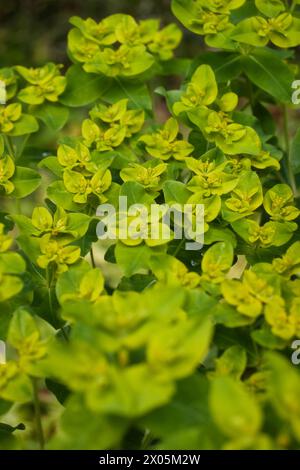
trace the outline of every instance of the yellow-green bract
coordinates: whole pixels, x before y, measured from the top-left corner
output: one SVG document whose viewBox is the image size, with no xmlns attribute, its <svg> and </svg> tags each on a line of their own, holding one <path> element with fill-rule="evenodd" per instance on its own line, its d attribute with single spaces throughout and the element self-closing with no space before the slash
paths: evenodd
<svg viewBox="0 0 300 470">
<path fill-rule="evenodd" d="M 193 0 L 172 0 L 172 10 L 178 21 L 199 39 L 199 53 L 192 59 L 175 58 L 175 50 L 182 38 L 182 29 L 175 24 L 161 26 L 158 19 L 137 20 L 121 13 L 97 21 L 73 16 L 67 44 L 71 64 L 67 69 L 50 61 L 39 67 L 14 65 L 0 69 L 7 102 L 0 105 L 0 340 L 6 343 L 6 358 L 0 365 L 0 449 L 197 449 L 297 449 L 300 443 L 299 371 L 297 363 L 300 329 L 300 265 L 299 216 L 300 134 L 292 135 L 289 125 L 293 81 L 300 77 L 293 49 L 299 45 L 299 1 Z M 120 197 L 126 197 L 129 205 L 157 206 L 163 211 L 166 205 L 191 205 L 190 223 L 194 224 L 196 204 L 204 205 L 204 248 L 199 251 L 185 251 L 185 240 L 172 236 L 183 221 L 171 217 L 171 236 L 167 239 L 121 238 L 103 242 L 97 240 L 97 206 L 108 203 L 121 215 Z M 162 83 L 179 83 L 177 90 L 157 87 L 162 77 L 178 76 Z M 158 120 L 158 95 L 166 105 Z M 201 36 L 208 48 L 200 47 Z M 156 226 L 164 226 L 163 215 Z M 279 115 L 285 126 L 276 122 Z"/>
</svg>

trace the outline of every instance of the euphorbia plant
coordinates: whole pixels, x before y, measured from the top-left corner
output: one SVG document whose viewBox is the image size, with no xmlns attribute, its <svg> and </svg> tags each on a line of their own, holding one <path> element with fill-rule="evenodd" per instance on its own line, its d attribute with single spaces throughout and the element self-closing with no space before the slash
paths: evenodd
<svg viewBox="0 0 300 470">
<path fill-rule="evenodd" d="M 300 134 L 290 135 L 288 119 L 292 112 L 292 86 L 298 75 L 296 48 L 300 43 L 300 2 L 227 0 L 172 0 L 172 11 L 179 21 L 209 47 L 192 60 L 173 57 L 183 33 L 175 23 L 161 28 L 158 20 L 136 21 L 129 15 L 116 14 L 100 21 L 72 17 L 67 50 L 73 64 L 65 72 L 62 66 L 50 62 L 39 68 L 16 66 L 0 70 L 0 79 L 5 83 L 6 103 L 0 106 L 0 188 L 1 192 L 0 237 L 0 337 L 6 344 L 6 359 L 0 366 L 0 411 L 4 425 L 0 435 L 0 448 L 97 449 L 130 448 L 159 449 L 296 449 L 300 442 L 299 371 L 290 361 L 292 341 L 300 336 L 300 268 L 298 222 L 299 214 Z M 204 245 L 202 250 L 185 250 L 185 240 L 175 239 L 176 221 L 174 216 L 169 238 L 123 238 L 117 223 L 114 229 L 116 237 L 109 243 L 97 240 L 98 205 L 111 204 L 124 217 L 119 196 L 127 197 L 128 204 L 155 204 L 204 205 Z M 175 91 L 154 86 L 162 76 L 176 75 L 182 84 Z M 154 104 L 160 99 L 165 101 L 168 111 L 164 122 L 158 122 Z M 271 113 L 274 108 L 283 112 L 284 130 Z M 79 127 L 73 117 L 73 109 L 78 107 L 82 120 Z M 23 415 L 25 408 L 33 402 L 34 416 Z M 54 146 L 45 142 L 45 127 L 50 133 Z M 118 267 L 113 280 L 108 268 Z M 157 228 L 165 228 L 162 216 Z"/>
</svg>

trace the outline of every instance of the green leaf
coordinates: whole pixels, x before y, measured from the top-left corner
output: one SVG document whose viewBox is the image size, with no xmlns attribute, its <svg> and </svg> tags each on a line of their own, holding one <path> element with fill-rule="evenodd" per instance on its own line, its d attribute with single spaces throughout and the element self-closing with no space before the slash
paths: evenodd
<svg viewBox="0 0 300 470">
<path fill-rule="evenodd" d="M 75 294 L 78 290 L 79 292 L 80 282 L 83 276 L 90 270 L 90 266 L 87 261 L 82 261 L 80 264 L 72 267 L 67 271 L 61 274 L 58 279 L 56 286 L 56 293 L 59 300 L 63 297 L 63 295 L 72 293 Z"/>
<path fill-rule="evenodd" d="M 259 11 L 261 12 L 265 15 L 270 17 L 274 17 L 278 15 L 280 13 L 285 10 L 285 5 L 283 4 L 285 3 L 280 0 L 255 0 L 255 4 Z"/>
<path fill-rule="evenodd" d="M 243 70 L 251 81 L 260 88 L 268 93 L 280 102 L 287 103 L 291 103 L 291 85 L 294 79 L 294 76 L 291 70 L 286 63 L 278 58 L 272 53 L 265 49 L 255 49 L 252 53 L 242 58 Z"/>
<path fill-rule="evenodd" d="M 209 382 L 204 376 L 197 374 L 183 380 L 179 383 L 177 392 L 170 404 L 153 412 L 141 421 L 145 426 L 150 428 L 153 433 L 158 437 L 163 437 L 180 429 L 186 429 L 190 427 L 203 425 L 209 421 L 208 397 L 209 395 Z"/>
<path fill-rule="evenodd" d="M 24 252 L 32 262 L 36 262 L 36 260 L 40 254 L 40 251 L 38 239 L 34 237 L 29 237 L 28 235 L 22 234 L 17 239 L 18 244 Z"/>
<path fill-rule="evenodd" d="M 0 423 L 0 435 L 6 433 L 10 434 L 17 430 L 25 430 L 25 425 L 22 423 L 17 424 L 19 425 L 13 426 L 9 425 L 5 423 Z"/>
<path fill-rule="evenodd" d="M 49 185 L 47 189 L 47 194 L 50 200 L 54 202 L 56 205 L 61 207 L 67 210 L 75 211 L 80 210 L 81 205 L 73 202 L 73 195 L 66 190 L 64 185 L 62 181 L 55 181 Z"/>
<path fill-rule="evenodd" d="M 272 334 L 270 327 L 266 324 L 261 329 L 255 330 L 251 333 L 251 336 L 254 340 L 257 343 L 261 346 L 268 349 L 282 349 L 286 347 L 286 341 Z"/>
<path fill-rule="evenodd" d="M 300 414 L 298 392 L 300 385 L 300 377 L 296 367 L 289 363 L 288 360 L 276 353 L 268 353 L 266 356 L 267 369 L 270 373 L 270 377 L 268 390 L 272 405 L 276 410 L 279 416 L 290 426 L 291 426 L 295 437 L 298 441 L 300 438 Z"/>
<path fill-rule="evenodd" d="M 107 77 L 103 75 L 86 73 L 79 65 L 72 65 L 67 72 L 67 86 L 65 91 L 60 97 L 60 102 L 67 106 L 75 107 L 80 106 L 84 106 L 93 102 L 100 98 L 110 103 L 113 103 L 127 97 L 135 107 L 145 109 L 149 111 L 153 108 L 149 92 L 145 84 L 135 80 L 115 79 Z"/>
<path fill-rule="evenodd" d="M 155 253 L 161 253 L 164 247 L 149 248 L 145 243 L 135 247 L 129 247 L 125 245 L 121 242 L 118 242 L 115 249 L 115 254 L 116 260 L 120 267 L 124 269 L 124 273 L 127 278 L 132 275 L 141 269 L 147 269 L 149 260 L 151 256 L 155 255 Z"/>
<path fill-rule="evenodd" d="M 165 201 L 168 204 L 178 203 L 181 204 L 185 204 L 188 199 L 191 195 L 190 191 L 186 189 L 186 185 L 185 184 L 180 182 L 181 181 L 173 181 L 169 180 L 171 181 L 166 181 L 163 185 L 163 189 Z"/>
<path fill-rule="evenodd" d="M 10 380 L 5 388 L 1 393 L 3 398 L 10 401 L 21 404 L 28 403 L 32 402 L 33 396 L 33 392 L 32 383 L 29 377 L 21 372 Z"/>
<path fill-rule="evenodd" d="M 210 224 L 209 227 L 208 231 L 205 233 L 204 238 L 204 243 L 208 245 L 218 241 L 224 241 L 228 242 L 234 247 L 236 247 L 237 243 L 237 241 L 234 233 L 228 228 L 219 227 L 212 224 Z"/>
<path fill-rule="evenodd" d="M 18 309 L 15 313 L 10 323 L 7 340 L 13 346 L 17 348 L 25 339 L 37 331 L 37 327 L 36 323 L 34 319 L 26 310 L 22 309 Z"/>
<path fill-rule="evenodd" d="M 57 157 L 51 156 L 44 158 L 39 162 L 38 167 L 41 168 L 45 168 L 49 170 L 56 176 L 60 178 L 64 177 L 63 176 L 63 169 L 61 165 L 59 163 Z"/>
<path fill-rule="evenodd" d="M 227 242 L 218 242 L 209 248 L 204 255 L 202 261 L 202 265 L 201 265 L 203 272 L 207 272 L 209 274 L 213 266 L 216 270 L 216 264 L 221 271 L 225 271 L 230 269 L 233 261 L 234 252 L 233 254 L 233 248 L 231 244 Z"/>
<path fill-rule="evenodd" d="M 91 221 L 91 217 L 85 214 L 75 213 L 68 215 L 68 221 L 67 225 L 68 233 L 69 233 L 75 238 L 80 238 L 84 236 L 88 229 Z"/>
<path fill-rule="evenodd" d="M 21 233 L 28 235 L 34 235 L 38 236 L 41 232 L 35 228 L 32 223 L 30 218 L 21 214 L 17 214 L 15 215 L 11 215 L 10 217 L 17 225 Z"/>
<path fill-rule="evenodd" d="M 127 207 L 129 208 L 131 205 L 136 204 L 150 204 L 154 201 L 154 196 L 149 194 L 141 184 L 135 182 L 129 181 L 122 185 L 120 192 L 120 196 L 124 196 L 127 197 Z"/>
<path fill-rule="evenodd" d="M 2 269 L 8 274 L 21 274 L 25 271 L 26 267 L 25 261 L 24 260 L 18 253 L 12 252 L 6 252 L 8 253 L 4 253 L 0 254 L 0 269 Z"/>
<path fill-rule="evenodd" d="M 3 302 L 8 300 L 17 295 L 22 290 L 23 286 L 22 280 L 15 276 L 8 275 L 4 274 L 6 275 L 2 275 L 2 278 L 0 288 L 0 302 Z"/>
<path fill-rule="evenodd" d="M 98 410 L 109 414 L 127 416 L 127 418 L 140 416 L 155 408 L 163 405 L 169 401 L 174 391 L 174 386 L 172 382 L 167 380 L 163 380 L 158 376 L 153 374 L 150 368 L 142 363 L 138 364 L 134 364 L 129 367 L 115 371 L 114 381 L 111 387 L 104 389 L 98 394 L 91 394 L 89 401 L 89 406 L 96 411 Z M 126 383 L 126 394 L 123 392 L 123 383 Z M 145 383 L 147 383 L 147 387 L 144 387 Z"/>
<path fill-rule="evenodd" d="M 84 236 L 79 240 L 74 243 L 76 245 L 80 247 L 81 252 L 82 256 L 86 256 L 89 252 L 92 246 L 92 243 L 94 243 L 98 241 L 96 230 L 99 220 L 95 218 L 92 218 L 87 231 Z"/>
<path fill-rule="evenodd" d="M 46 385 L 48 390 L 55 396 L 59 403 L 63 405 L 68 397 L 69 397 L 70 393 L 67 387 L 55 381 L 50 379 L 46 379 L 45 382 Z"/>
<path fill-rule="evenodd" d="M 14 124 L 12 131 L 10 131 L 9 135 L 12 136 L 20 136 L 26 134 L 30 134 L 35 132 L 38 131 L 39 127 L 38 123 L 34 116 L 33 116 L 26 114 L 22 114 L 20 119 L 16 122 Z"/>
<path fill-rule="evenodd" d="M 11 407 L 11 403 L 7 401 L 0 399 L 0 415 L 4 415 L 5 414 L 9 411 Z"/>
<path fill-rule="evenodd" d="M 246 350 L 242 347 L 238 345 L 234 345 L 225 350 L 225 351 L 220 358 L 216 359 L 216 371 L 211 374 L 221 376 L 230 376 L 235 379 L 239 380 L 245 370 L 247 363 L 247 357 Z"/>
<path fill-rule="evenodd" d="M 122 278 L 118 286 L 118 290 L 123 291 L 131 291 L 133 290 L 137 292 L 141 292 L 148 287 L 152 286 L 156 281 L 155 276 L 151 275 L 140 274 L 136 274 L 130 277 L 122 277 Z"/>
<path fill-rule="evenodd" d="M 191 8 L 191 4 L 192 4 L 191 0 L 172 0 L 171 6 L 172 12 L 176 18 L 180 20 L 186 28 L 190 29 L 195 32 L 197 32 L 197 28 L 196 30 L 193 29 L 192 24 L 193 19 L 194 21 L 194 16 Z"/>
<path fill-rule="evenodd" d="M 160 66 L 162 71 L 161 70 L 162 75 L 181 75 L 185 76 L 187 71 L 191 65 L 191 59 L 187 58 L 174 58 L 169 60 L 161 62 Z"/>
<path fill-rule="evenodd" d="M 23 198 L 27 196 L 36 190 L 40 186 L 41 180 L 41 176 L 35 171 L 29 168 L 21 167 L 16 167 L 16 170 L 12 179 L 10 180 L 14 183 L 15 188 L 12 194 L 12 196 L 19 198 Z"/>
<path fill-rule="evenodd" d="M 291 143 L 291 145 L 289 159 L 292 171 L 296 175 L 300 173 L 300 129 L 298 129 L 296 134 L 294 138 Z"/>
<path fill-rule="evenodd" d="M 147 111 L 152 111 L 152 103 L 149 91 L 145 83 L 134 80 L 117 79 L 113 79 L 109 87 L 103 91 L 102 99 L 103 99 L 111 104 L 122 99 L 127 98 L 133 106 L 135 108 L 140 109 L 144 109 Z"/>
<path fill-rule="evenodd" d="M 260 428 L 262 419 L 260 409 L 254 399 L 247 390 L 244 384 L 236 381 L 230 377 L 220 377 L 213 380 L 211 388 L 210 401 L 210 408 L 215 422 L 223 433 L 227 436 L 233 438 L 244 436 L 248 437 L 256 435 Z"/>
<path fill-rule="evenodd" d="M 67 79 L 67 86 L 65 91 L 60 97 L 60 102 L 66 106 L 75 107 L 88 105 L 101 97 L 106 90 L 110 87 L 111 79 L 102 75 L 88 74 L 82 69 L 80 65 L 72 65 L 68 70 L 66 75 Z"/>
<path fill-rule="evenodd" d="M 49 443 L 47 448 L 53 450 L 88 450 L 109 449 L 119 447 L 122 436 L 126 430 L 127 424 L 125 420 L 115 416 L 106 416 L 101 413 L 96 413 L 86 408 L 82 398 L 78 395 L 74 395 L 67 401 L 65 410 L 62 417 L 60 427 L 57 434 Z M 78 432 L 81 428 L 85 432 Z"/>
<path fill-rule="evenodd" d="M 194 71 L 199 65 L 203 64 L 207 64 L 211 66 L 215 74 L 218 83 L 222 83 L 227 82 L 235 78 L 240 74 L 242 70 L 241 61 L 241 57 L 239 54 L 220 51 L 217 55 L 215 52 L 205 52 L 200 56 L 194 60 L 189 70 L 188 79 L 190 78 Z"/>
<path fill-rule="evenodd" d="M 51 104 L 46 102 L 43 105 L 32 108 L 32 114 L 44 122 L 44 123 L 50 130 L 54 131 L 58 131 L 63 128 L 67 121 L 69 117 L 69 111 L 67 107 Z"/>
<path fill-rule="evenodd" d="M 250 317 L 247 317 L 238 313 L 236 309 L 229 305 L 224 303 L 219 303 L 213 311 L 213 317 L 216 323 L 226 325 L 227 328 L 236 328 L 248 325 L 254 322 L 254 319 Z"/>
</svg>

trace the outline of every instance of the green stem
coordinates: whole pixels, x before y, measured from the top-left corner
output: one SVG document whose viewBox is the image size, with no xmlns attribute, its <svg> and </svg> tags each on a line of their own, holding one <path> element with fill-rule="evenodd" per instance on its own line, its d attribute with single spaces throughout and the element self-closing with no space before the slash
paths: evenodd
<svg viewBox="0 0 300 470">
<path fill-rule="evenodd" d="M 183 243 L 185 242 L 185 238 L 182 238 L 180 242 L 177 246 L 172 255 L 174 257 L 176 257 L 182 247 Z"/>
<path fill-rule="evenodd" d="M 52 293 L 51 289 L 52 283 L 52 276 L 49 267 L 47 267 L 46 272 L 47 286 L 48 292 L 48 296 L 49 310 L 53 323 L 54 327 L 56 323 L 56 317 L 54 311 L 52 297 Z"/>
<path fill-rule="evenodd" d="M 46 270 L 46 278 L 48 293 L 48 297 L 49 309 L 52 320 L 54 326 L 57 325 L 57 317 L 56 317 L 53 305 L 52 292 L 52 281 L 53 279 L 50 271 L 48 267 Z M 60 330 L 62 334 L 62 335 L 66 341 L 70 341 L 69 340 L 67 333 L 64 331 L 64 327 L 63 326 Z"/>
<path fill-rule="evenodd" d="M 283 105 L 283 113 L 284 123 L 283 128 L 285 144 L 285 148 L 287 157 L 287 162 L 288 174 L 289 182 L 295 195 L 297 195 L 297 188 L 294 174 L 293 172 L 291 163 L 290 158 L 290 146 L 289 125 L 289 119 L 287 106 Z"/>
<path fill-rule="evenodd" d="M 10 155 L 14 160 L 15 161 L 16 161 L 16 157 L 14 149 L 13 144 L 10 137 L 5 134 L 3 134 L 5 144 Z M 21 202 L 18 198 L 14 198 L 15 202 L 14 208 L 16 214 L 20 214 L 21 212 Z"/>
<path fill-rule="evenodd" d="M 52 282 L 52 278 L 51 273 L 49 267 L 50 266 L 47 266 L 46 271 L 46 280 L 48 289 L 50 290 Z"/>
<path fill-rule="evenodd" d="M 289 133 L 288 122 L 288 111 L 286 106 L 284 105 L 283 107 L 284 129 L 285 148 L 285 149 L 288 155 L 290 151 Z"/>
<path fill-rule="evenodd" d="M 55 326 L 56 320 L 56 316 L 55 318 L 54 312 L 52 298 L 51 288 L 49 286 L 48 289 L 48 296 L 49 308 L 52 320 Z"/>
<path fill-rule="evenodd" d="M 280 172 L 276 172 L 276 175 L 278 179 L 280 182 L 280 183 L 285 184 L 287 183 L 287 181 L 284 177 Z"/>
<path fill-rule="evenodd" d="M 45 443 L 41 417 L 41 410 L 40 403 L 38 395 L 38 386 L 37 379 L 32 377 L 33 391 L 34 408 L 35 412 L 35 419 L 36 431 L 38 439 L 40 449 L 42 450 L 44 449 L 44 445 Z"/>
<path fill-rule="evenodd" d="M 15 198 L 15 210 L 16 214 L 21 214 L 22 212 L 21 204 L 21 200 L 17 198 Z"/>
<path fill-rule="evenodd" d="M 15 158 L 15 154 L 12 142 L 11 141 L 10 137 L 5 134 L 3 134 L 4 138 L 5 144 L 9 153 L 10 153 L 10 156 Z"/>
<path fill-rule="evenodd" d="M 67 343 L 69 340 L 69 338 L 67 334 L 64 329 L 64 326 L 62 326 L 60 330 L 62 334 L 62 335 L 64 338 Z"/>
<path fill-rule="evenodd" d="M 252 83 L 248 77 L 247 78 L 247 82 L 249 97 L 249 103 L 251 107 L 252 112 L 253 112 L 255 101 L 255 99 L 253 89 Z"/>
<path fill-rule="evenodd" d="M 94 259 L 94 254 L 92 246 L 91 245 L 90 251 L 90 255 L 91 261 L 93 268 L 96 268 L 95 257 Z"/>
<path fill-rule="evenodd" d="M 128 97 L 135 105 L 138 109 L 140 107 L 138 102 L 135 100 L 134 96 L 129 93 L 128 88 L 127 90 L 125 86 L 124 88 L 122 81 L 115 77 L 115 80 L 124 93 L 126 97 Z M 148 117 L 152 118 L 152 113 L 147 109 L 146 108 L 145 112 L 148 116 Z"/>
<path fill-rule="evenodd" d="M 146 429 L 141 443 L 141 449 L 143 450 L 147 450 L 150 444 L 152 439 L 152 435 L 149 429 Z"/>
<path fill-rule="evenodd" d="M 290 12 L 292 13 L 295 9 L 296 8 L 297 2 L 296 0 L 293 0 L 290 8 Z"/>
<path fill-rule="evenodd" d="M 29 138 L 29 134 L 27 134 L 22 140 L 21 144 L 18 147 L 16 154 L 16 159 L 17 159 L 21 156 L 23 152 L 27 142 Z"/>
</svg>

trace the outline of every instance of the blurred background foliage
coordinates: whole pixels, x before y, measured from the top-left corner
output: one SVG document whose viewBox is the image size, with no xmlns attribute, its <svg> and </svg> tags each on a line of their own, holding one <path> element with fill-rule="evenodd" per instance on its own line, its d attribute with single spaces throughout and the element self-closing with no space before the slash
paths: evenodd
<svg viewBox="0 0 300 470">
<path fill-rule="evenodd" d="M 37 66 L 43 65 L 46 60 L 67 64 L 66 42 L 67 34 L 71 26 L 68 21 L 71 16 L 76 15 L 84 18 L 91 17 L 98 21 L 106 16 L 120 12 L 129 14 L 138 19 L 151 18 L 160 18 L 163 25 L 172 22 L 178 23 L 171 11 L 170 0 L 8 0 L 0 0 L 0 62 L 1 66 L 10 66 L 14 64 Z M 199 50 L 200 38 L 185 30 L 185 39 L 178 51 L 179 55 L 193 55 L 193 48 Z"/>
<path fill-rule="evenodd" d="M 69 20 L 71 16 L 79 16 L 85 19 L 89 17 L 99 21 L 109 15 L 117 13 L 128 13 L 137 19 L 160 18 L 162 26 L 173 22 L 177 24 L 183 32 L 184 36 L 182 41 L 175 53 L 177 57 L 192 57 L 201 53 L 201 49 L 208 47 L 203 44 L 202 38 L 184 29 L 171 12 L 171 0 L 8 0 L 0 0 L 0 67 L 19 65 L 37 67 L 51 61 L 65 65 L 65 72 L 71 64 L 67 51 L 67 36 L 71 26 Z M 30 137 L 30 144 L 45 149 L 55 149 L 57 144 L 57 133 L 52 133 L 45 127 L 41 126 L 39 133 Z M 85 116 L 86 110 L 81 109 L 73 109 L 68 125 L 63 130 L 60 134 L 77 135 L 80 131 L 80 123 Z M 168 116 L 162 97 L 154 96 L 154 106 L 158 122 L 163 122 Z M 158 84 L 154 78 L 153 88 L 160 85 L 170 88 L 179 87 L 181 81 L 179 77 L 161 77 Z"/>
<path fill-rule="evenodd" d="M 0 67 L 7 67 L 18 65 L 37 67 L 51 61 L 64 64 L 66 70 L 71 64 L 67 52 L 67 35 L 71 27 L 69 20 L 70 16 L 90 17 L 98 21 L 109 15 L 116 13 L 128 13 L 137 19 L 154 18 L 160 18 L 162 26 L 174 21 L 184 33 L 184 37 L 176 52 L 177 57 L 191 57 L 199 54 L 204 46 L 201 38 L 184 29 L 172 14 L 170 6 L 171 0 L 0 0 Z M 64 135 L 79 135 L 82 118 L 87 117 L 87 108 L 73 108 L 68 124 L 59 133 L 50 131 L 46 126 L 41 125 L 38 133 L 31 135 L 27 142 L 23 157 L 26 165 L 34 167 L 44 156 L 55 152 L 58 139 Z M 30 403 L 13 407 L 6 417 L 7 422 L 18 423 L 25 423 L 26 431 L 16 431 L 22 441 L 24 448 L 35 448 L 37 437 L 33 426 L 34 416 L 34 406 Z M 3 211 L 10 213 L 20 213 L 31 216 L 33 206 L 42 204 L 46 194 L 46 188 L 50 181 L 48 173 L 41 171 L 43 178 L 43 184 L 35 193 L 16 204 L 6 198 L 0 198 L 0 205 Z M 52 395 L 44 387 L 39 393 L 44 430 L 47 436 L 51 436 L 56 429 L 58 417 L 63 408 Z M 94 248 L 94 254 L 97 264 L 104 272 L 108 285 L 114 287 L 119 281 L 121 273 L 117 265 L 104 262 L 105 249 L 98 244 Z M 154 96 L 156 117 L 161 123 L 166 119 L 167 113 L 164 100 L 158 96 Z M 160 83 L 168 88 L 180 86 L 180 77 L 160 77 Z"/>
<path fill-rule="evenodd" d="M 116 13 L 127 13 L 138 19 L 151 18 L 160 18 L 163 25 L 173 22 L 178 24 L 184 35 L 180 46 L 176 52 L 176 57 L 197 57 L 207 47 L 203 43 L 202 38 L 183 28 L 172 14 L 170 6 L 171 0 L 0 0 L 0 67 L 19 65 L 38 67 L 50 61 L 64 64 L 66 68 L 71 64 L 67 54 L 67 34 L 70 29 L 69 18 L 76 15 L 84 18 L 91 17 L 98 21 L 107 16 Z M 38 161 L 57 147 L 57 139 L 63 135 L 79 135 L 81 120 L 87 116 L 87 108 L 73 108 L 68 125 L 58 134 L 42 126 L 39 133 L 30 137 L 23 158 L 27 165 L 35 166 Z M 36 439 L 35 432 L 32 425 L 34 409 L 31 403 L 12 408 L 10 419 L 13 423 L 24 422 L 27 430 L 19 432 L 26 448 L 34 448 Z M 41 204 L 44 199 L 47 186 L 50 181 L 46 171 L 43 175 L 43 183 L 39 190 L 25 200 L 19 201 L 15 208 L 13 200 L 8 207 L 8 198 L 0 199 L 0 205 L 3 210 L 12 213 L 22 213 L 30 216 L 34 205 Z M 46 434 L 51 436 L 55 429 L 58 416 L 62 409 L 58 402 L 44 389 L 40 391 L 41 411 Z M 120 275 L 119 268 L 115 265 L 104 261 L 104 250 L 99 244 L 93 249 L 97 264 L 103 271 L 108 285 L 113 288 L 119 281 Z M 283 116 L 282 109 L 276 105 L 268 107 L 277 124 L 279 138 L 283 133 Z M 155 118 L 162 123 L 167 116 L 164 100 L 155 95 Z M 289 125 L 289 132 L 292 137 L 299 126 L 300 110 L 292 110 Z M 182 79 L 174 77 L 159 77 L 159 84 L 171 88 L 177 88 Z"/>
<path fill-rule="evenodd" d="M 200 55 L 203 50 L 208 48 L 203 42 L 202 38 L 182 27 L 171 11 L 171 0 L 0 0 L 0 67 L 16 65 L 21 65 L 37 67 L 51 61 L 64 64 L 67 68 L 71 64 L 67 52 L 67 35 L 71 27 L 69 20 L 70 16 L 91 17 L 98 21 L 109 15 L 117 13 L 128 13 L 137 19 L 154 18 L 160 18 L 162 26 L 174 21 L 179 26 L 183 33 L 183 38 L 180 45 L 175 52 L 177 57 L 183 57 L 194 58 Z M 78 124 L 82 118 L 82 110 L 74 110 L 72 114 L 72 122 L 63 130 L 69 134 L 77 134 L 79 128 Z M 157 121 L 163 122 L 167 116 L 163 99 L 153 95 Z M 159 77 L 160 82 L 151 85 L 161 85 L 171 89 L 179 86 L 181 81 L 180 77 Z M 57 135 L 50 136 L 46 129 L 46 134 L 39 133 L 38 140 L 42 147 L 55 147 L 55 140 Z M 290 122 L 290 131 L 292 136 L 299 125 L 299 112 L 295 111 Z M 276 106 L 271 111 L 280 129 L 282 128 L 282 110 Z M 32 136 L 30 142 L 37 141 L 37 136 Z"/>
</svg>

